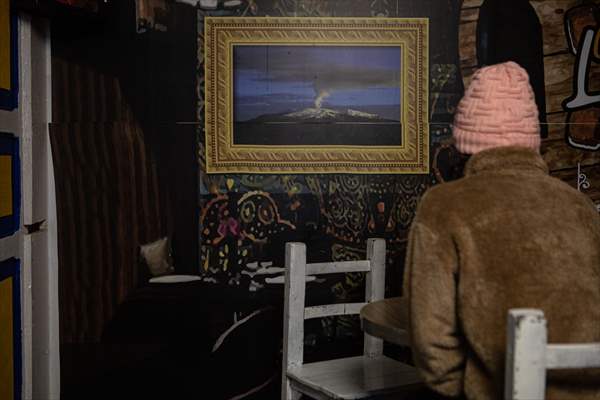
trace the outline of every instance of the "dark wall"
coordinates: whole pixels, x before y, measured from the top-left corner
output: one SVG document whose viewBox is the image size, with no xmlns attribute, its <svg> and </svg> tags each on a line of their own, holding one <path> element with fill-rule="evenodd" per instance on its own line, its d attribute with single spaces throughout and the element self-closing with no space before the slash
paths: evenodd
<svg viewBox="0 0 600 400">
<path fill-rule="evenodd" d="M 283 267 L 285 241 L 307 242 L 309 261 L 348 260 L 365 257 L 365 240 L 370 237 L 387 238 L 388 248 L 387 285 L 389 294 L 399 294 L 408 231 L 419 199 L 426 189 L 448 175 L 451 168 L 443 141 L 451 136 L 449 123 L 463 90 L 458 53 L 458 26 L 461 1 L 417 0 L 350 1 L 334 0 L 257 0 L 254 7 L 231 12 L 219 11 L 217 15 L 347 17 L 351 16 L 430 17 L 430 125 L 432 173 L 428 175 L 245 175 L 241 174 L 215 175 L 202 174 L 200 183 L 201 199 L 201 267 L 206 280 L 239 285 L 242 290 L 253 290 L 269 286 L 265 281 L 265 275 L 255 274 L 257 267 Z M 331 289 L 339 299 L 358 296 L 362 289 L 362 275 L 351 275 L 331 282 Z M 202 18 L 199 18 L 199 32 L 202 32 Z M 202 72 L 202 54 L 198 61 Z M 200 34 L 200 50 L 204 45 Z"/>
</svg>

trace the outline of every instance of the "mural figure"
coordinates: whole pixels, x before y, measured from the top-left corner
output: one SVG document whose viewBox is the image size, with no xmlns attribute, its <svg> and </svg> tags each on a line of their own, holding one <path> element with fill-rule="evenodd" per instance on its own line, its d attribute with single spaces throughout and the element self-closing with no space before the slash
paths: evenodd
<svg viewBox="0 0 600 400">
<path fill-rule="evenodd" d="M 573 83 L 573 94 L 563 102 L 563 108 L 568 112 L 566 130 L 566 140 L 572 146 L 579 149 L 597 151 L 600 147 L 600 91 L 590 91 L 591 70 L 592 62 L 600 64 L 600 6 L 593 4 L 589 4 L 572 8 L 565 15 L 565 28 L 569 49 L 576 58 Z"/>
</svg>

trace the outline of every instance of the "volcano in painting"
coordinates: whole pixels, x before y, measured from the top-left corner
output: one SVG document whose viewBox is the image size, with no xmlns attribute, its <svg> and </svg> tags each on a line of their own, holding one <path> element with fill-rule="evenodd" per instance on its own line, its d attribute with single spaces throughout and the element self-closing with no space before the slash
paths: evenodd
<svg viewBox="0 0 600 400">
<path fill-rule="evenodd" d="M 402 146 L 401 117 L 401 46 L 378 46 L 240 45 L 233 47 L 233 92 L 234 118 L 233 144 L 238 145 L 390 146 Z"/>
</svg>

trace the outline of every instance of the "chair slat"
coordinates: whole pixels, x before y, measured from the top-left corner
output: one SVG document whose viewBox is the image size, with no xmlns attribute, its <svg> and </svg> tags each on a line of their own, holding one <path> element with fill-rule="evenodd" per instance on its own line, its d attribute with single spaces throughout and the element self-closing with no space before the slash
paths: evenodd
<svg viewBox="0 0 600 400">
<path fill-rule="evenodd" d="M 600 367 L 600 342 L 590 343 L 547 343 L 547 323 L 543 311 L 538 309 L 510 309 L 508 315 L 505 384 L 505 400 L 520 400 L 541 399 L 545 398 L 546 380 L 546 369 L 579 369 Z"/>
<path fill-rule="evenodd" d="M 306 251 L 306 246 L 302 243 L 287 243 L 285 250 L 285 261 L 286 269 L 285 274 L 284 321 L 283 344 L 283 368 L 288 369 L 303 364 L 304 323 L 302 316 L 305 303 Z M 295 400 L 300 397 L 295 395 L 289 381 L 284 375 L 282 378 L 282 399 L 291 400 Z"/>
<path fill-rule="evenodd" d="M 370 238 L 367 242 L 367 258 L 371 265 L 371 271 L 367 274 L 365 282 L 366 289 L 365 296 L 365 301 L 370 302 L 375 302 L 384 298 L 385 290 L 385 276 L 386 244 L 385 240 Z M 364 354 L 369 357 L 374 357 L 383 354 L 383 340 L 365 333 L 364 344 Z"/>
<path fill-rule="evenodd" d="M 546 385 L 545 377 L 546 347 L 547 339 L 546 322 L 542 310 L 530 309 L 510 309 L 508 314 L 507 335 L 507 343 L 505 379 L 505 400 L 520 400 L 543 399 Z"/>
<path fill-rule="evenodd" d="M 587 343 L 585 344 L 548 344 L 546 352 L 546 368 L 551 369 L 586 368 L 595 368 L 600 367 L 600 343 Z"/>
<path fill-rule="evenodd" d="M 368 272 L 371 268 L 370 261 L 366 260 L 361 260 L 359 261 L 345 261 L 337 262 L 315 263 L 311 263 L 306 265 L 306 275 L 312 275 L 329 274 L 338 273 L 361 272 Z"/>
<path fill-rule="evenodd" d="M 367 304 L 363 302 L 361 303 L 346 303 L 334 304 L 322 305 L 310 307 L 306 307 L 304 311 L 304 320 L 318 318 L 329 316 L 342 315 L 346 315 L 359 314 L 361 308 Z"/>
</svg>

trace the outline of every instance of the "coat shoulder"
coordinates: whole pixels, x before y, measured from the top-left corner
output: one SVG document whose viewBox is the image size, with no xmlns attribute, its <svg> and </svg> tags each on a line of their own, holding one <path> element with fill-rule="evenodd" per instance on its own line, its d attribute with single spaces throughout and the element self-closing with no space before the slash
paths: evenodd
<svg viewBox="0 0 600 400">
<path fill-rule="evenodd" d="M 465 189 L 464 178 L 459 180 L 445 183 L 434 186 L 428 189 L 420 200 L 417 212 L 417 220 L 421 223 L 431 226 L 445 223 L 454 214 L 455 210 L 460 209 L 459 203 L 463 197 L 463 193 Z"/>
</svg>

